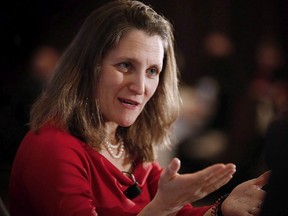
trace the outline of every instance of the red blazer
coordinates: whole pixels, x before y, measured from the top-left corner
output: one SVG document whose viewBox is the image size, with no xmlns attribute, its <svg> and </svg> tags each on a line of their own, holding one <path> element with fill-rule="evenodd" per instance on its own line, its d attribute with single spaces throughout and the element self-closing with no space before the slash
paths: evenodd
<svg viewBox="0 0 288 216">
<path fill-rule="evenodd" d="M 148 204 L 155 195 L 157 190 L 158 182 L 162 169 L 157 162 L 153 163 L 137 164 L 133 173 L 142 191 L 140 195 L 130 201 L 123 193 L 127 188 L 133 184 L 132 180 L 126 176 L 103 156 L 88 145 L 68 133 L 48 125 L 46 125 L 36 134 L 30 131 L 23 140 L 18 150 L 12 169 L 9 190 L 9 209 L 12 216 L 83 216 L 133 216 L 140 212 L 143 207 Z M 204 214 L 210 206 L 200 207 L 196 208 L 188 205 L 181 209 L 177 215 L 190 216 L 199 216 Z"/>
</svg>

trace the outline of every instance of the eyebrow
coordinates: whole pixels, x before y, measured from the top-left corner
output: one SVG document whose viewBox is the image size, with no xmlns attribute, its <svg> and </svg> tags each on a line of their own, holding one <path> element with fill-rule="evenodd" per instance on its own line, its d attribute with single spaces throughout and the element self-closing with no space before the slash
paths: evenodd
<svg viewBox="0 0 288 216">
<path fill-rule="evenodd" d="M 138 58 L 133 58 L 125 56 L 119 56 L 121 57 L 117 57 L 116 60 L 119 61 L 123 61 L 136 62 L 137 64 L 141 64 L 141 62 L 136 59 Z M 159 63 L 161 64 L 156 63 L 152 63 L 149 67 L 149 68 L 152 67 L 156 67 L 161 71 L 163 67 L 163 62 Z"/>
</svg>

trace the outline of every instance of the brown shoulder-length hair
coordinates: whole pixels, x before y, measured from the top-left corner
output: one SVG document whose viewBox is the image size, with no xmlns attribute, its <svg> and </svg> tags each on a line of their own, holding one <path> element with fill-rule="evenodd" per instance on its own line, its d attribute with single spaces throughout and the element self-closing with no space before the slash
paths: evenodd
<svg viewBox="0 0 288 216">
<path fill-rule="evenodd" d="M 99 81 L 100 66 L 102 59 L 106 52 L 118 43 L 122 36 L 128 31 L 132 29 L 137 29 L 142 30 L 150 35 L 158 35 L 162 38 L 164 46 L 164 66 L 160 76 L 159 84 L 155 93 L 146 105 L 134 124 L 128 127 L 119 127 L 118 130 L 125 142 L 125 148 L 132 160 L 151 161 L 155 160 L 155 147 L 170 144 L 170 136 L 171 126 L 178 116 L 179 112 L 178 73 L 174 51 L 174 44 L 173 29 L 171 23 L 165 18 L 157 13 L 150 7 L 138 1 L 124 0 L 117 0 L 108 3 L 95 10 L 86 20 L 74 40 L 67 49 L 61 58 L 56 68 L 55 74 L 46 89 L 32 107 L 30 121 L 31 129 L 36 132 L 43 124 L 49 122 L 79 138 L 97 150 L 101 150 L 101 144 L 103 139 L 106 135 L 103 127 L 103 123 L 96 99 L 96 86 Z"/>
</svg>

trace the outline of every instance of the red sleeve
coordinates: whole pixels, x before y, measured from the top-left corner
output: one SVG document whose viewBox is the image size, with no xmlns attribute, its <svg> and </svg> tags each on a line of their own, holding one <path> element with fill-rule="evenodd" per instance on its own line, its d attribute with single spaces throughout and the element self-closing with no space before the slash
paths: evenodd
<svg viewBox="0 0 288 216">
<path fill-rule="evenodd" d="M 27 212 L 30 211 L 30 215 L 57 216 L 97 216 L 95 209 L 93 195 L 92 196 L 87 170 L 89 167 L 84 151 L 80 148 L 79 141 L 71 136 L 63 135 L 63 132 L 56 132 L 56 134 L 46 133 L 39 135 L 29 133 L 24 140 L 17 154 L 20 155 L 16 158 L 14 170 L 21 174 L 17 176 L 18 183 L 25 186 L 24 192 L 22 189 L 22 194 L 13 194 L 13 180 L 11 187 L 11 194 L 15 197 L 14 202 L 20 201 L 23 194 L 29 199 L 30 206 L 25 206 Z M 26 215 L 23 211 L 21 215 Z M 14 203 L 11 205 L 18 205 Z"/>
<path fill-rule="evenodd" d="M 194 207 L 191 205 L 185 205 L 177 214 L 177 216 L 203 216 L 206 211 L 210 208 L 212 207 L 210 206 Z"/>
</svg>

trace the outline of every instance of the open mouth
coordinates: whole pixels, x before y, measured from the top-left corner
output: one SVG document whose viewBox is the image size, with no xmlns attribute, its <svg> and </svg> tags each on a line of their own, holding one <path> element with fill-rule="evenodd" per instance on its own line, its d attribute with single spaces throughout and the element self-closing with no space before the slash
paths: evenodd
<svg viewBox="0 0 288 216">
<path fill-rule="evenodd" d="M 131 106 L 135 106 L 139 105 L 139 103 L 135 101 L 121 98 L 119 98 L 119 101 L 124 104 L 127 105 Z"/>
</svg>

